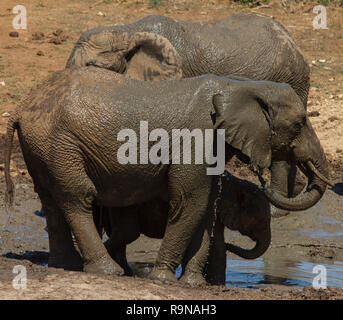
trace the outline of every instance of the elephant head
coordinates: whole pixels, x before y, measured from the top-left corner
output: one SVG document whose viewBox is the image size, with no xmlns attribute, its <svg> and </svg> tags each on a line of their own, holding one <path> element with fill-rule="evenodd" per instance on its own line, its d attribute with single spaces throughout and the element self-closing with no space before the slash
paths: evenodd
<svg viewBox="0 0 343 320">
<path fill-rule="evenodd" d="M 271 220 L 270 209 L 270 205 L 263 193 L 256 185 L 248 181 L 241 180 L 233 176 L 226 172 L 226 176 L 220 176 L 221 180 L 222 190 L 217 212 L 219 221 L 231 230 L 235 231 L 239 231 L 242 235 L 247 236 L 257 243 L 252 249 L 244 249 L 232 244 L 227 244 L 227 250 L 234 253 L 243 258 L 248 259 L 255 259 L 262 255 L 269 247 L 271 241 L 270 218 Z"/>
<path fill-rule="evenodd" d="M 76 44 L 67 62 L 66 67 L 70 67 L 75 66 L 79 67 L 92 65 L 112 70 L 118 73 L 126 74 L 128 77 L 140 80 L 151 80 L 155 81 L 169 79 L 177 79 L 182 78 L 181 59 L 178 53 L 167 39 L 162 36 L 156 34 L 144 32 L 137 32 L 130 35 L 125 32 L 120 32 L 108 29 L 103 30 L 95 33 L 85 32 L 80 38 Z"/>
<path fill-rule="evenodd" d="M 328 179 L 328 164 L 324 152 L 307 116 L 306 112 L 300 99 L 291 87 L 287 84 L 264 81 L 240 81 L 227 79 L 226 85 L 222 86 L 223 78 L 220 87 L 216 87 L 217 93 L 212 94 L 212 103 L 215 111 L 216 127 L 225 129 L 225 142 L 248 158 L 250 162 L 256 169 L 264 188 L 264 192 L 270 202 L 278 208 L 292 211 L 305 210 L 316 204 L 321 198 L 326 189 L 326 185 L 331 183 Z M 287 198 L 265 184 L 260 175 L 263 169 L 270 168 L 274 160 L 291 161 L 297 164 L 308 178 L 308 186 L 306 192 L 300 194 L 293 198 Z"/>
</svg>

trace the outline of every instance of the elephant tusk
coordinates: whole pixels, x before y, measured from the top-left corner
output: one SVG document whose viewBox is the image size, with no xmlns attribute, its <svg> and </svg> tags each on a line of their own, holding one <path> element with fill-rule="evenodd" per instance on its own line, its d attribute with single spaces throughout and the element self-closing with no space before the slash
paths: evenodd
<svg viewBox="0 0 343 320">
<path fill-rule="evenodd" d="M 327 184 L 332 187 L 334 187 L 334 184 L 319 172 L 315 167 L 311 161 L 307 161 L 306 164 L 313 173 L 320 179 Z"/>
</svg>

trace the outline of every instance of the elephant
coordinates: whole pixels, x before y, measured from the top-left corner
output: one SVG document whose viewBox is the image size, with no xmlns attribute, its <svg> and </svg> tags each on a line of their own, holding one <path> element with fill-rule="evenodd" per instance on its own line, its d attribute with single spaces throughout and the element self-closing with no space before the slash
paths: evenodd
<svg viewBox="0 0 343 320">
<path fill-rule="evenodd" d="M 175 281 L 174 270 L 181 262 L 193 236 L 203 220 L 212 221 L 213 213 L 206 214 L 215 178 L 233 153 L 240 153 L 247 157 L 261 180 L 264 194 L 272 204 L 286 210 L 305 210 L 319 201 L 325 191 L 328 180 L 328 163 L 319 141 L 309 121 L 300 98 L 289 85 L 266 81 L 239 81 L 213 75 L 166 81 L 143 81 L 132 79 L 105 69 L 90 66 L 82 68 L 69 68 L 55 73 L 29 93 L 9 118 L 6 133 L 5 157 L 6 205 L 12 205 L 14 188 L 9 171 L 13 136 L 17 131 L 24 159 L 47 216 L 50 250 L 49 265 L 53 266 L 67 259 L 79 261 L 79 255 L 75 249 L 70 232 L 74 235 L 84 263 L 83 271 L 106 274 L 122 274 L 123 270 L 112 259 L 104 246 L 93 221 L 93 205 L 122 208 L 156 199 L 168 200 L 168 222 L 155 265 L 150 277 L 162 281 Z M 300 166 L 308 178 L 307 191 L 294 198 L 288 198 L 269 187 L 262 178 L 262 170 L 271 167 L 274 157 L 278 160 L 292 160 Z M 179 128 L 205 135 L 205 161 L 199 161 L 197 151 L 195 159 L 189 158 L 189 150 L 196 150 L 196 139 L 190 139 L 189 148 L 181 148 L 181 136 L 179 143 L 167 139 Z M 209 222 L 204 229 L 200 249 L 203 254 L 208 255 L 212 226 Z M 169 150 L 179 147 L 179 157 L 172 157 L 173 161 L 169 161 Z M 146 135 L 144 124 L 152 135 Z M 144 140 L 145 135 L 153 140 Z M 137 131 L 141 136 L 138 142 Z M 187 143 L 183 136 L 183 145 Z"/>
<path fill-rule="evenodd" d="M 295 42 L 290 32 L 279 22 L 264 15 L 239 13 L 215 22 L 189 22 L 176 20 L 165 16 L 151 15 L 131 24 L 101 27 L 94 28 L 82 33 L 67 61 L 66 67 L 92 65 L 126 74 L 137 79 L 157 81 L 160 76 L 160 65 L 164 59 L 150 43 L 143 44 L 135 40 L 137 32 L 155 33 L 168 39 L 180 56 L 182 65 L 182 77 L 188 78 L 205 74 L 215 74 L 219 76 L 238 76 L 256 80 L 267 80 L 290 84 L 301 99 L 306 110 L 310 81 L 310 69 L 301 51 Z M 296 196 L 305 188 L 305 181 L 295 166 L 284 161 L 279 162 L 275 161 L 272 170 L 271 187 L 289 198 Z M 273 208 L 272 215 L 277 217 L 289 214 L 288 211 Z M 150 67 L 144 67 L 147 62 Z M 143 67 L 136 67 L 137 64 Z"/>
<path fill-rule="evenodd" d="M 225 284 L 226 248 L 224 244 L 224 226 L 234 231 L 238 231 L 243 235 L 249 237 L 257 243 L 251 250 L 243 249 L 231 244 L 226 249 L 245 259 L 254 259 L 263 255 L 268 248 L 271 240 L 270 219 L 270 205 L 263 193 L 255 184 L 235 177 L 226 171 L 224 175 L 218 176 L 218 185 L 221 190 L 215 190 L 216 208 L 216 232 L 212 232 L 209 262 L 199 250 L 203 229 L 199 228 L 195 237 L 193 237 L 182 262 L 182 270 L 186 270 L 186 265 L 193 270 L 191 274 L 187 268 L 187 274 L 180 278 L 189 284 L 191 279 L 187 280 L 187 275 L 192 279 L 197 278 L 199 283 L 204 275 L 211 284 Z M 110 221 L 102 221 L 109 238 L 105 243 L 106 248 L 113 260 L 122 267 L 126 275 L 134 274 L 126 259 L 126 246 L 139 238 L 140 234 L 157 239 L 163 239 L 168 220 L 168 202 L 161 199 L 155 199 L 152 201 L 124 208 L 119 208 L 115 211 L 102 216 Z M 209 212 L 214 208 L 208 208 Z"/>
</svg>

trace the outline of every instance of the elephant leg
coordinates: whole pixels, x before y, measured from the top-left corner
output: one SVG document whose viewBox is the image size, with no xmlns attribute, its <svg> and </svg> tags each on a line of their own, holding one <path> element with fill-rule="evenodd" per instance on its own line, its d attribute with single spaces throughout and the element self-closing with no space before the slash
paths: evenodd
<svg viewBox="0 0 343 320">
<path fill-rule="evenodd" d="M 93 204 L 93 220 L 99 235 L 102 240 L 104 227 L 103 221 L 104 219 L 104 215 L 108 214 L 107 209 L 107 208 Z"/>
<path fill-rule="evenodd" d="M 170 172 L 169 177 L 168 195 L 170 206 L 168 217 L 169 218 L 163 240 L 157 257 L 155 266 L 150 276 L 151 279 L 156 279 L 169 282 L 176 281 L 175 275 L 175 271 L 178 265 L 182 264 L 182 259 L 189 244 L 197 229 L 200 225 L 203 218 L 206 213 L 211 186 L 211 177 L 205 175 L 192 166 L 187 167 L 187 172 L 181 172 L 185 167 L 178 169 L 178 166 L 174 166 L 176 176 L 174 180 L 174 172 Z M 185 186 L 184 183 L 190 183 L 190 187 Z M 183 181 L 180 181 L 180 177 L 183 177 Z M 202 179 L 198 179 L 200 175 Z M 197 185 L 197 189 L 193 188 Z M 184 177 L 187 177 L 186 182 Z M 186 191 L 187 189 L 192 191 Z"/>
<path fill-rule="evenodd" d="M 271 188 L 279 191 L 281 195 L 290 198 L 297 196 L 304 188 L 306 184 L 305 179 L 301 175 L 295 164 L 290 164 L 285 161 L 274 161 L 272 164 L 272 169 Z M 280 217 L 288 215 L 289 211 L 284 210 L 271 206 L 271 217 Z"/>
<path fill-rule="evenodd" d="M 224 235 L 224 225 L 217 219 L 214 229 L 214 234 L 211 242 L 209 255 L 208 257 L 208 261 L 205 272 L 206 281 L 212 285 L 225 285 L 226 279 L 226 249 Z"/>
<path fill-rule="evenodd" d="M 74 245 L 72 235 L 69 227 L 65 220 L 62 212 L 55 206 L 53 206 L 53 199 L 44 197 L 42 201 L 42 207 L 46 215 L 49 239 L 49 256 L 48 267 L 63 268 L 66 270 L 81 271 L 83 268 L 83 261 L 80 255 L 77 251 Z"/>
<path fill-rule="evenodd" d="M 124 275 L 129 276 L 134 276 L 134 273 L 132 269 L 128 263 L 126 255 L 126 245 L 124 245 L 117 248 L 114 250 L 115 249 L 111 249 L 107 250 L 109 251 L 112 258 L 124 271 Z"/>
<path fill-rule="evenodd" d="M 106 227 L 109 238 L 105 243 L 105 246 L 112 259 L 122 267 L 125 275 L 129 276 L 133 276 L 134 272 L 127 262 L 126 253 L 126 245 L 134 241 L 139 238 L 140 234 L 140 230 L 139 226 L 138 219 L 135 209 L 131 207 L 125 208 L 108 208 L 108 212 L 107 216 Z"/>
<path fill-rule="evenodd" d="M 207 261 L 210 248 L 211 236 L 211 231 L 213 223 L 210 215 L 206 214 L 203 222 L 196 232 L 192 239 L 190 244 L 188 247 L 182 262 L 182 275 L 180 281 L 188 284 L 192 286 L 194 284 L 198 285 L 200 284 L 205 285 L 206 281 L 204 277 L 204 273 Z"/>
<path fill-rule="evenodd" d="M 93 216 L 93 206 L 96 196 L 96 191 L 92 181 L 88 178 L 87 174 L 78 170 L 69 170 L 68 181 L 65 181 L 65 173 L 57 172 L 56 175 L 62 186 L 63 192 L 57 190 L 54 195 L 56 202 L 60 204 L 67 222 L 76 240 L 77 245 L 80 251 L 84 261 L 84 272 L 114 275 L 122 274 L 123 272 L 119 265 L 112 260 L 105 247 L 94 223 Z"/>
<path fill-rule="evenodd" d="M 114 262 L 115 261 L 122 267 L 124 271 L 124 275 L 129 276 L 134 276 L 134 272 L 130 265 L 128 263 L 126 255 L 126 250 L 127 246 L 125 245 L 121 247 L 116 251 L 116 254 L 114 258 Z"/>
</svg>

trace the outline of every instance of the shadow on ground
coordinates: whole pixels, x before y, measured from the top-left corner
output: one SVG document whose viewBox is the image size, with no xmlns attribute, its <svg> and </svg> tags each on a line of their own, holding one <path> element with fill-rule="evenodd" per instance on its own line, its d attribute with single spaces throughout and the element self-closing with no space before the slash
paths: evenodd
<svg viewBox="0 0 343 320">
<path fill-rule="evenodd" d="M 49 254 L 48 252 L 40 251 L 24 251 L 26 252 L 22 254 L 18 254 L 11 252 L 2 255 L 2 256 L 10 259 L 23 260 L 27 260 L 35 264 L 43 266 L 47 266 L 48 264 Z"/>
<path fill-rule="evenodd" d="M 343 182 L 341 183 L 336 183 L 334 187 L 329 190 L 331 190 L 337 194 L 343 196 Z"/>
</svg>

